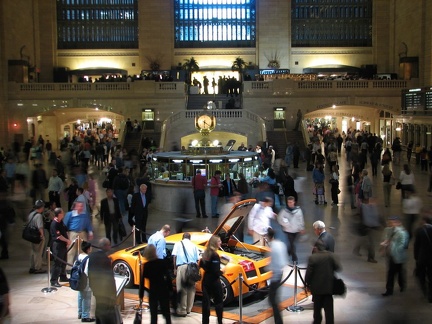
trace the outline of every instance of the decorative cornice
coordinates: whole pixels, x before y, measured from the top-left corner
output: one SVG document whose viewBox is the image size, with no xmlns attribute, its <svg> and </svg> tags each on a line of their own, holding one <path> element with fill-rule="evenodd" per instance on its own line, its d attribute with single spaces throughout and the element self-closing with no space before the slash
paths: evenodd
<svg viewBox="0 0 432 324">
<path fill-rule="evenodd" d="M 174 52 L 175 57 L 176 56 L 180 56 L 213 55 L 235 55 L 239 56 L 250 55 L 256 55 L 256 50 L 254 49 L 252 50 L 248 49 L 247 51 L 239 49 L 205 49 L 189 50 L 189 49 L 186 51 L 181 51 L 179 50 Z"/>
<path fill-rule="evenodd" d="M 69 52 L 71 51 L 64 52 L 60 52 L 60 50 L 57 54 L 58 57 L 109 57 L 130 56 L 134 56 L 138 57 L 139 56 L 139 52 L 135 51 L 131 52 L 96 52 L 92 51 L 80 52 Z"/>
<path fill-rule="evenodd" d="M 372 54 L 372 49 L 345 49 L 342 48 L 338 49 L 308 49 L 294 50 L 296 49 L 291 50 L 291 54 L 294 55 L 308 55 L 335 54 L 342 54 L 357 55 Z"/>
</svg>

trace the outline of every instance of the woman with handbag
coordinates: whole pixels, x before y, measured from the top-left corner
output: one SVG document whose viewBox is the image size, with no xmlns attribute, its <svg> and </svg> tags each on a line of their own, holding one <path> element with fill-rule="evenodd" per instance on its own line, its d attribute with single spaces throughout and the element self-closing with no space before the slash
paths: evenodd
<svg viewBox="0 0 432 324">
<path fill-rule="evenodd" d="M 209 241 L 208 245 L 204 252 L 198 265 L 205 270 L 202 284 L 203 288 L 202 309 L 202 324 L 209 324 L 211 299 L 212 299 L 217 317 L 218 324 L 222 324 L 223 312 L 223 299 L 221 282 L 219 277 L 222 273 L 220 265 L 221 263 L 220 258 L 216 251 L 220 249 L 221 245 L 221 239 L 217 236 L 212 236 Z"/>
<path fill-rule="evenodd" d="M 395 179 L 393 176 L 393 172 L 390 169 L 389 164 L 385 164 L 382 170 L 383 178 L 383 187 L 384 199 L 385 207 L 389 207 L 390 203 L 390 197 L 392 185 L 394 185 Z"/>
<path fill-rule="evenodd" d="M 401 198 L 403 199 L 407 197 L 405 193 L 408 189 L 408 191 L 412 191 L 414 188 L 414 175 L 410 168 L 408 164 L 404 164 L 403 169 L 400 173 L 399 180 L 401 187 Z"/>
</svg>

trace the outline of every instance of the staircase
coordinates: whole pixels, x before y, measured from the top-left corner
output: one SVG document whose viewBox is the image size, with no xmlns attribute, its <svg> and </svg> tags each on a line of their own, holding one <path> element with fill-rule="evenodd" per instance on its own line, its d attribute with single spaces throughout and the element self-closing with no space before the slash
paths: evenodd
<svg viewBox="0 0 432 324">
<path fill-rule="evenodd" d="M 217 109 L 225 109 L 225 107 L 228 102 L 231 98 L 231 97 L 227 97 L 226 95 L 222 95 L 218 94 L 220 95 L 189 95 L 188 98 L 187 109 L 190 110 L 202 110 L 204 106 L 207 106 L 208 101 L 213 101 L 215 104 Z M 240 96 L 236 97 L 233 97 L 237 102 L 241 102 L 240 100 Z M 236 107 L 238 108 L 236 109 L 240 108 L 242 107 Z"/>
<path fill-rule="evenodd" d="M 125 139 L 123 144 L 123 148 L 125 148 L 127 152 L 129 152 L 134 149 L 135 150 L 138 152 L 140 151 L 141 147 L 141 139 L 142 133 L 138 132 L 129 132 L 125 134 Z"/>
<path fill-rule="evenodd" d="M 305 151 L 305 144 L 302 135 L 301 131 L 289 131 L 281 130 L 279 131 L 267 131 L 267 140 L 273 147 L 279 157 L 284 158 L 288 142 L 293 143 L 297 141 L 300 151 Z"/>
</svg>

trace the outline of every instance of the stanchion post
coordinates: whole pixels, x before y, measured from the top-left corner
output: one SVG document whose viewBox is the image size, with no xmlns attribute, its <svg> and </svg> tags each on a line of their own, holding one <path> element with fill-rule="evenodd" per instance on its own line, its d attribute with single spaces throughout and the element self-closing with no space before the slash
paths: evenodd
<svg viewBox="0 0 432 324">
<path fill-rule="evenodd" d="M 294 267 L 293 271 L 295 275 L 294 282 L 294 305 L 288 307 L 287 310 L 291 312 L 300 312 L 304 310 L 304 308 L 300 306 L 297 305 L 297 276 L 298 272 L 297 261 L 294 261 Z"/>
<path fill-rule="evenodd" d="M 243 277 L 241 273 L 240 272 L 238 280 L 239 284 L 239 321 L 234 322 L 233 324 L 249 324 L 248 322 L 244 322 L 242 317 L 243 315 L 242 309 L 243 307 L 243 295 L 242 291 L 243 281 Z"/>
<path fill-rule="evenodd" d="M 47 249 L 47 265 L 48 269 L 47 273 L 48 281 L 48 286 L 42 289 L 41 288 L 41 292 L 45 293 L 49 293 L 57 291 L 57 288 L 51 286 L 50 275 L 51 277 L 50 271 L 51 267 L 50 266 L 50 259 L 51 255 L 50 248 L 49 246 Z"/>
<path fill-rule="evenodd" d="M 136 226 L 134 225 L 132 226 L 133 240 L 133 246 L 137 245 L 136 244 L 136 235 L 135 237 Z"/>
</svg>

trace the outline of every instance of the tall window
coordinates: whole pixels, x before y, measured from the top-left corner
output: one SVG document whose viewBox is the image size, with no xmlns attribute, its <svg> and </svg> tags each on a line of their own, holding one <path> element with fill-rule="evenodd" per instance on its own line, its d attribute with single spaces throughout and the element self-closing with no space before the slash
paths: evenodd
<svg viewBox="0 0 432 324">
<path fill-rule="evenodd" d="M 131 48 L 138 48 L 138 0 L 57 0 L 57 17 L 58 49 L 99 49 L 110 48 L 114 49 Z"/>
<path fill-rule="evenodd" d="M 255 0 L 175 0 L 175 48 L 229 47 L 255 47 L 256 33 L 256 9 Z"/>
<path fill-rule="evenodd" d="M 357 47 L 372 46 L 372 0 L 292 0 L 292 47 Z"/>
</svg>

